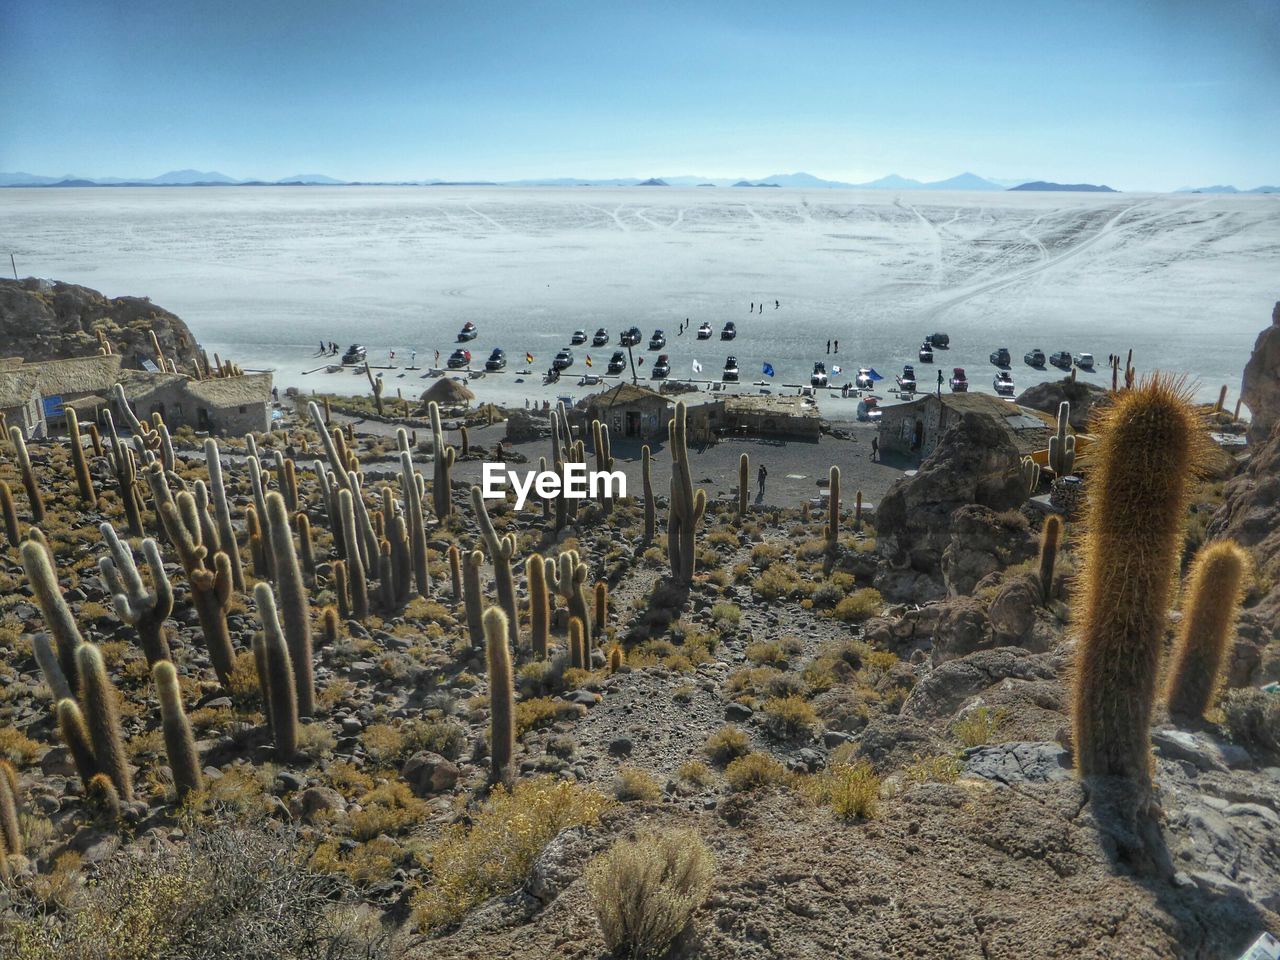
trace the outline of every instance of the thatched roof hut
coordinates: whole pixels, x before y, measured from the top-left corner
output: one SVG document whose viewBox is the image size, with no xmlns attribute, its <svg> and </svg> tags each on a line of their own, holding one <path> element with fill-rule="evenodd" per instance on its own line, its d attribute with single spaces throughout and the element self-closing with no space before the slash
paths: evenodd
<svg viewBox="0 0 1280 960">
<path fill-rule="evenodd" d="M 424 406 L 428 403 L 433 401 L 443 407 L 452 407 L 469 404 L 476 397 L 471 389 L 459 381 L 449 378 L 442 378 L 437 381 L 422 394 L 421 402 Z"/>
</svg>

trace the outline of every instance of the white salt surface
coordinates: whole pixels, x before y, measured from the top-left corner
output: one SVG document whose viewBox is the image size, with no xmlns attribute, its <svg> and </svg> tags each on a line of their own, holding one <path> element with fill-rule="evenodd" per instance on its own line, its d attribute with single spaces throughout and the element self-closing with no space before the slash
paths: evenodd
<svg viewBox="0 0 1280 960">
<path fill-rule="evenodd" d="M 965 366 L 974 389 L 991 391 L 991 350 L 1008 346 L 1018 389 L 1061 373 L 1038 373 L 1020 363 L 1027 349 L 1091 351 L 1098 360 L 1097 382 L 1108 380 L 1105 356 L 1133 348 L 1137 368 L 1187 372 L 1207 400 L 1226 382 L 1234 398 L 1250 348 L 1280 294 L 1280 196 L 812 191 L 717 188 L 274 188 L 0 189 L 0 248 L 15 252 L 20 273 L 82 283 L 111 295 L 145 295 L 184 318 L 205 346 L 248 367 L 275 368 L 281 385 L 354 393 L 368 389 L 363 375 L 309 373 L 319 340 L 366 344 L 372 362 L 404 365 L 415 348 L 420 366 L 447 355 L 464 320 L 478 324 L 481 337 L 469 346 L 478 367 L 493 346 L 505 347 L 514 372 L 532 352 L 536 374 L 520 385 L 511 371 L 475 383 L 480 396 L 507 401 L 591 392 L 575 385 L 588 353 L 601 373 L 622 329 L 635 323 L 644 332 L 642 378 L 657 355 L 644 348 L 654 327 L 666 330 L 674 377 L 690 376 L 694 358 L 714 377 L 729 353 L 737 356 L 748 392 L 766 360 L 775 368 L 774 389 L 807 381 L 815 359 L 844 367 L 837 388 L 863 365 L 892 379 L 904 362 L 915 363 L 922 388 L 934 385 L 937 367 Z M 540 375 L 575 328 L 611 330 L 610 348 L 575 347 L 576 364 L 555 388 L 541 388 Z M 952 345 L 933 368 L 915 362 L 921 337 L 936 330 L 949 332 Z M 390 386 L 413 396 L 431 382 L 400 369 L 386 371 Z M 717 333 L 727 319 L 738 324 L 739 339 L 723 345 Z M 706 319 L 718 338 L 696 344 L 692 331 Z M 840 340 L 840 356 L 826 356 L 827 338 Z M 686 316 L 694 329 L 675 336 Z M 848 413 L 833 400 L 831 414 Z"/>
</svg>

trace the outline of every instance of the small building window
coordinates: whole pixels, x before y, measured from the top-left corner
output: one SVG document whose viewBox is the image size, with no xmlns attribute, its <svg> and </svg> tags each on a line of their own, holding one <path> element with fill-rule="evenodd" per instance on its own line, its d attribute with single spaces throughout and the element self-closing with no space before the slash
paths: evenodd
<svg viewBox="0 0 1280 960">
<path fill-rule="evenodd" d="M 238 407 L 238 412 L 242 414 L 246 413 L 246 407 L 242 405 Z"/>
</svg>

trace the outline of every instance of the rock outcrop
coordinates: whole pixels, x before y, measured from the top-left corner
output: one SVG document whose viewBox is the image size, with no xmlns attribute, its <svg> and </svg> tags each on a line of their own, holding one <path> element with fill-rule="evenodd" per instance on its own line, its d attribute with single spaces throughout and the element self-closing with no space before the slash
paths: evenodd
<svg viewBox="0 0 1280 960">
<path fill-rule="evenodd" d="M 877 508 L 876 525 L 879 551 L 898 569 L 888 571 L 879 577 L 876 586 L 893 598 L 910 587 L 911 599 L 933 599 L 943 593 L 940 577 L 943 554 L 951 542 L 951 517 L 958 508 L 976 504 L 998 512 L 1011 509 L 1024 502 L 1025 492 L 1019 468 L 1020 454 L 1007 430 L 992 416 L 970 411 L 948 429 L 914 476 L 905 477 L 896 482 Z M 910 577 L 909 570 L 923 576 Z"/>
<path fill-rule="evenodd" d="M 1280 301 L 1273 309 L 1271 326 L 1260 333 L 1244 371 L 1241 392 L 1242 400 L 1249 410 L 1252 418 L 1248 436 L 1252 443 L 1261 444 L 1270 437 L 1277 422 L 1280 422 Z"/>
<path fill-rule="evenodd" d="M 180 372 L 195 373 L 198 350 L 197 342 L 183 319 L 144 298 L 134 297 L 107 298 L 98 291 L 78 285 L 27 278 L 22 280 L 0 280 L 0 356 L 18 356 L 29 362 L 96 355 L 100 347 L 96 331 L 101 330 L 126 368 L 141 369 L 141 359 L 155 360 L 149 333 L 154 331 L 166 358 L 176 361 Z"/>
<path fill-rule="evenodd" d="M 986 506 L 971 504 L 959 508 L 952 513 L 949 524 L 950 540 L 941 557 L 941 572 L 949 594 L 954 596 L 972 593 L 979 582 L 988 575 L 1028 559 L 1036 553 L 1036 544 L 1022 515 L 1014 512 L 998 513 Z"/>
<path fill-rule="evenodd" d="M 1050 381 L 1030 387 L 1017 397 L 1018 405 L 1056 416 L 1063 400 L 1070 403 L 1069 423 L 1074 430 L 1083 432 L 1087 430 L 1090 417 L 1099 404 L 1105 403 L 1110 391 L 1105 387 L 1078 379 L 1073 382 L 1069 377 L 1058 381 Z"/>
</svg>

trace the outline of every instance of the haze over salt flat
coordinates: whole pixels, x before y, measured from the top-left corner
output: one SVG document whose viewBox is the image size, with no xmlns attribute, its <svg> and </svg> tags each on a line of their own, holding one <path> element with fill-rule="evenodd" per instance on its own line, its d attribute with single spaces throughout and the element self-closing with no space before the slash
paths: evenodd
<svg viewBox="0 0 1280 960">
<path fill-rule="evenodd" d="M 1280 292 L 1280 196 L 1020 193 L 853 192 L 709 188 L 276 188 L 0 190 L 0 246 L 15 251 L 20 273 L 82 283 L 111 295 L 144 295 L 184 317 L 204 346 L 249 367 L 276 367 L 281 385 L 363 393 L 364 377 L 299 373 L 313 366 L 318 340 L 365 343 L 374 364 L 417 350 L 419 365 L 447 356 L 462 322 L 475 321 L 482 333 L 469 347 L 478 367 L 494 345 L 506 348 L 511 372 L 532 352 L 539 375 L 575 328 L 609 328 L 610 348 L 574 348 L 577 362 L 555 389 L 515 383 L 511 373 L 479 381 L 479 396 L 504 400 L 589 392 L 575 384 L 589 352 L 601 373 L 625 326 L 666 329 L 674 377 L 689 376 L 694 358 L 714 377 L 733 352 L 748 383 L 770 361 L 777 384 L 807 382 L 815 359 L 841 364 L 849 379 L 860 365 L 874 367 L 891 382 L 928 332 L 946 331 L 953 345 L 933 368 L 916 364 L 922 387 L 932 385 L 938 367 L 965 366 L 975 389 L 991 390 L 990 350 L 1009 347 L 1018 389 L 1061 373 L 1037 373 L 1020 362 L 1026 349 L 1091 351 L 1100 361 L 1095 381 L 1106 382 L 1105 356 L 1134 347 L 1136 366 L 1188 372 L 1208 400 L 1224 382 L 1236 397 L 1243 365 Z M 692 323 L 736 321 L 740 335 L 732 345 L 675 336 L 686 316 Z M 389 385 L 413 396 L 430 382 L 389 370 Z M 839 358 L 825 355 L 827 338 L 840 339 Z M 657 355 L 643 349 L 642 378 Z M 766 302 L 764 314 L 747 314 L 751 302 Z"/>
</svg>

